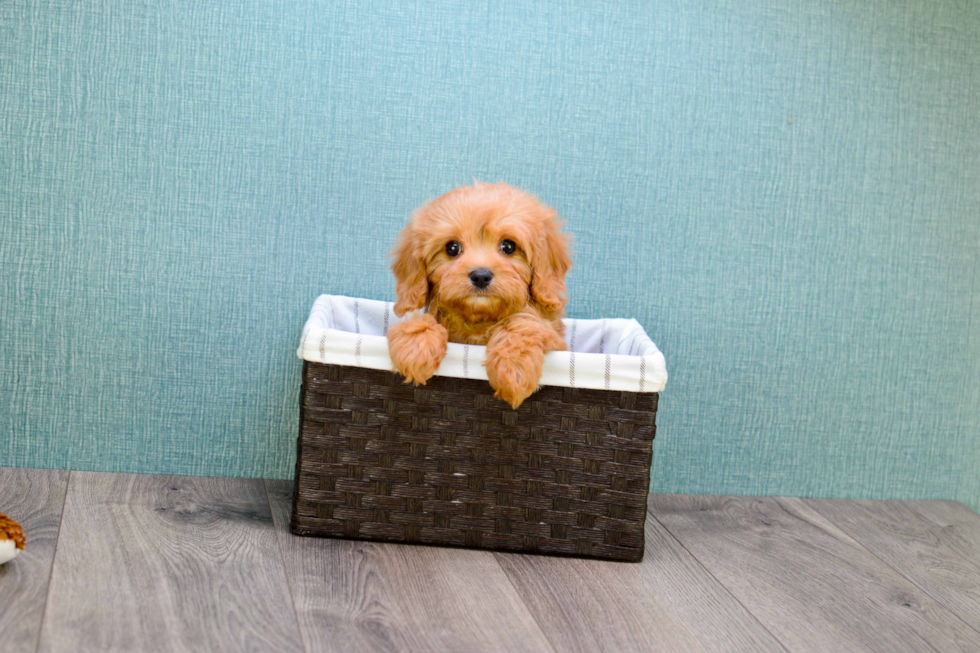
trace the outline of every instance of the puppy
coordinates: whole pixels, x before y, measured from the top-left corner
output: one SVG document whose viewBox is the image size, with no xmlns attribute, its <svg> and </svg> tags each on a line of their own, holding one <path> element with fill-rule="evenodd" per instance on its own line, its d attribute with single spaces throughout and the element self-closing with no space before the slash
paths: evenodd
<svg viewBox="0 0 980 653">
<path fill-rule="evenodd" d="M 423 385 L 434 373 L 445 356 L 448 341 L 487 346 L 486 371 L 496 396 L 516 408 L 538 388 L 545 353 L 566 348 L 562 318 L 566 302 L 564 278 L 571 264 L 567 235 L 560 233 L 561 222 L 555 211 L 527 193 L 503 183 L 477 183 L 455 189 L 417 209 L 401 234 L 392 254 L 397 300 L 393 310 L 397 316 L 426 307 L 426 311 L 392 327 L 388 333 L 389 352 L 397 370 L 410 382 Z"/>
</svg>

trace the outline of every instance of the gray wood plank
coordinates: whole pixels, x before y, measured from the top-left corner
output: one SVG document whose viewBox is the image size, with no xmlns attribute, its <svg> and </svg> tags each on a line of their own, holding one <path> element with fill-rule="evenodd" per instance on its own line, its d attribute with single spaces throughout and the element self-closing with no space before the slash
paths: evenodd
<svg viewBox="0 0 980 653">
<path fill-rule="evenodd" d="M 980 532 L 980 514 L 972 510 L 961 502 L 949 500 L 941 501 L 917 500 L 911 500 L 902 502 L 908 506 L 926 516 L 941 526 L 956 526 L 964 528 L 974 534 Z"/>
<path fill-rule="evenodd" d="M 923 590 L 974 628 L 980 630 L 980 517 L 960 504 L 949 502 L 868 501 L 863 500 L 805 500 L 814 508 L 837 525 L 883 561 L 910 579 Z"/>
<path fill-rule="evenodd" d="M 69 472 L 56 470 L 0 468 L 0 510 L 23 526 L 27 540 L 26 548 L 13 560 L 0 567 L 0 651 L 7 653 L 34 652 L 37 647 L 55 552 Z"/>
<path fill-rule="evenodd" d="M 791 651 L 831 651 L 852 650 L 893 652 L 906 651 L 980 651 L 980 639 L 970 627 L 909 581 L 841 532 L 800 500 L 670 495 L 652 495 L 649 504 L 651 513 Z"/>
<path fill-rule="evenodd" d="M 548 651 L 553 649 L 491 553 L 468 550 L 293 536 L 288 530 L 291 507 L 292 482 L 267 481 L 286 568 L 307 651 Z"/>
<path fill-rule="evenodd" d="M 500 563 L 539 623 L 559 651 L 734 651 L 786 651 L 773 636 L 740 604 L 652 517 L 646 523 L 646 551 L 642 563 L 628 563 L 496 553 Z"/>
<path fill-rule="evenodd" d="M 72 472 L 41 635 L 39 651 L 298 651 L 302 648 L 264 486 L 261 480 Z"/>
</svg>

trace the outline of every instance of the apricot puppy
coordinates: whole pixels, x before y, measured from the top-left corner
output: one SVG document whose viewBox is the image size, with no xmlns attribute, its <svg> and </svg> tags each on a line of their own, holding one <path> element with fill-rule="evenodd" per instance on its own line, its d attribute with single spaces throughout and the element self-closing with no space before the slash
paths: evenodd
<svg viewBox="0 0 980 653">
<path fill-rule="evenodd" d="M 445 355 L 448 341 L 487 346 L 486 372 L 497 397 L 516 408 L 538 388 L 545 353 L 566 348 L 562 316 L 566 302 L 564 278 L 571 264 L 567 236 L 559 232 L 562 223 L 556 213 L 530 194 L 503 183 L 492 184 L 478 183 L 454 189 L 416 210 L 392 251 L 397 300 L 393 310 L 399 316 L 425 307 L 426 311 L 394 326 L 388 332 L 389 353 L 398 371 L 416 385 L 423 384 L 435 373 Z"/>
</svg>

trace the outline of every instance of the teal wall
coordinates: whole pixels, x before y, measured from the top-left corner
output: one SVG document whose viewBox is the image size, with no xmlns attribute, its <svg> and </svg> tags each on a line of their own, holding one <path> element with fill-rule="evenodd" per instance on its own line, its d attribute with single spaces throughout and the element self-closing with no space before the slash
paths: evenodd
<svg viewBox="0 0 980 653">
<path fill-rule="evenodd" d="M 0 465 L 197 474 L 286 477 L 291 475 L 300 366 L 293 354 L 309 305 L 322 292 L 384 298 L 394 294 L 384 255 L 413 206 L 473 177 L 521 184 L 560 209 L 579 244 L 569 284 L 573 317 L 636 316 L 665 352 L 672 378 L 662 399 L 652 487 L 654 491 L 822 496 L 955 498 L 980 508 L 980 3 L 960 0 L 706 1 L 540 3 L 386 2 L 89 2 L 5 0 L 0 12 Z"/>
</svg>

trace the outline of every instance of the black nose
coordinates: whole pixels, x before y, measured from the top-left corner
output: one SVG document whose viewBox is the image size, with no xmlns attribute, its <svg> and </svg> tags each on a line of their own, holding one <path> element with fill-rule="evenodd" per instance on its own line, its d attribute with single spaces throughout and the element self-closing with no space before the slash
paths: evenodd
<svg viewBox="0 0 980 653">
<path fill-rule="evenodd" d="M 481 268 L 472 271 L 469 276 L 473 285 L 479 289 L 485 289 L 491 282 L 493 278 L 493 274 L 489 269 Z"/>
</svg>

